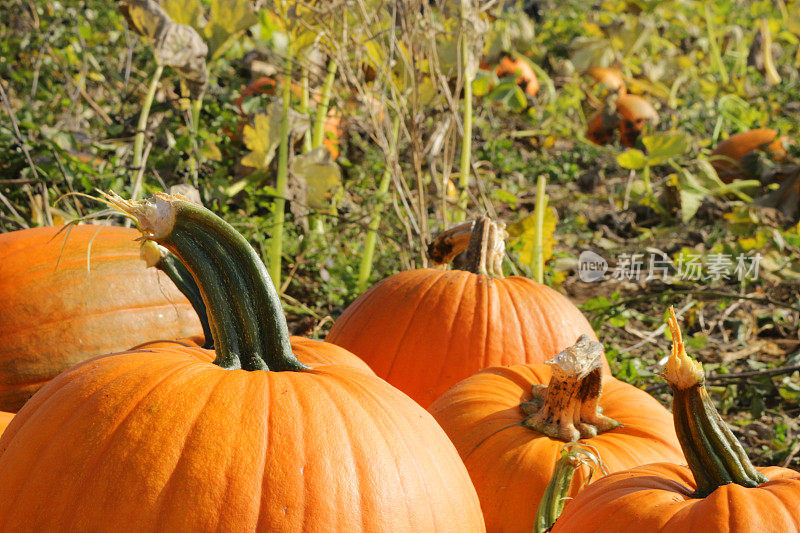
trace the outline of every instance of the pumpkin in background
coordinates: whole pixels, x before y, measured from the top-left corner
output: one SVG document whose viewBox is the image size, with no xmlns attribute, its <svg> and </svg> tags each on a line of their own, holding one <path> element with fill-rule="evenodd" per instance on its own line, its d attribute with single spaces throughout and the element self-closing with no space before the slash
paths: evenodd
<svg viewBox="0 0 800 533">
<path fill-rule="evenodd" d="M 488 368 L 460 382 L 433 403 L 428 409 L 454 443 L 466 465 L 481 502 L 487 531 L 531 532 L 536 522 L 537 508 L 554 473 L 556 463 L 566 443 L 578 443 L 593 451 L 608 471 L 613 472 L 657 461 L 683 461 L 670 413 L 648 394 L 631 385 L 601 373 L 601 363 L 605 358 L 601 344 L 584 335 L 575 345 L 568 348 L 546 364 L 522 365 Z M 600 477 L 600 471 L 593 474 L 579 469 L 568 484 L 567 496 L 574 496 L 585 482 Z"/>
<path fill-rule="evenodd" d="M 756 178 L 755 165 L 756 161 L 754 157 L 759 152 L 764 152 L 779 161 L 785 158 L 787 153 L 784 144 L 789 140 L 784 136 L 778 136 L 778 132 L 773 129 L 760 128 L 735 134 L 718 144 L 711 154 L 711 163 L 724 183 L 729 183 L 738 179 Z"/>
<path fill-rule="evenodd" d="M 258 255 L 235 229 L 203 208 L 174 196 L 158 195 L 150 202 L 127 202 L 109 195 L 109 201 L 138 219 L 141 227 L 175 254 L 194 276 L 205 301 L 216 348 L 214 364 L 195 357 L 196 347 L 154 347 L 96 358 L 75 366 L 42 388 L 23 408 L 0 439 L 0 522 L 6 530 L 67 531 L 213 531 L 484 532 L 477 496 L 456 450 L 433 418 L 408 397 L 378 378 L 344 365 L 303 365 L 293 355 L 280 300 Z M 321 342 L 312 350 L 327 350 Z"/>
<path fill-rule="evenodd" d="M 522 277 L 501 277 L 500 265 L 504 251 L 504 228 L 484 217 L 475 223 L 462 224 L 443 233 L 430 245 L 429 254 L 435 262 L 446 263 L 469 246 L 466 270 L 419 269 L 395 274 L 376 284 L 349 306 L 334 325 L 326 340 L 356 354 L 368 364 L 376 373 L 426 407 L 455 383 L 489 366 L 544 362 L 574 342 L 583 333 L 596 338 L 587 320 L 567 298 L 547 286 Z"/>
<path fill-rule="evenodd" d="M 553 533 L 647 532 L 680 533 L 691 531 L 722 533 L 748 533 L 800 531 L 800 473 L 786 468 L 775 467 L 757 468 L 752 465 L 743 448 L 717 412 L 704 386 L 705 377 L 701 365 L 686 354 L 676 317 L 671 309 L 670 325 L 673 341 L 672 352 L 663 374 L 674 393 L 673 408 L 675 428 L 688 464 L 667 462 L 643 466 L 608 476 L 589 486 L 568 504 L 552 529 Z"/>
<path fill-rule="evenodd" d="M 147 266 L 134 239 L 140 234 L 136 230 L 118 227 L 81 225 L 67 228 L 47 227 L 17 231 L 0 235 L 0 380 L 0 410 L 17 411 L 31 395 L 45 383 L 66 369 L 93 356 L 127 349 L 134 345 L 156 338 L 171 339 L 203 333 L 200 324 L 188 301 L 165 275 Z"/>
<path fill-rule="evenodd" d="M 520 57 L 513 57 L 505 54 L 501 59 L 496 69 L 496 74 L 499 78 L 508 77 L 515 77 L 515 81 L 527 96 L 534 97 L 538 92 L 540 85 L 537 77 L 533 69 L 526 61 Z"/>
</svg>

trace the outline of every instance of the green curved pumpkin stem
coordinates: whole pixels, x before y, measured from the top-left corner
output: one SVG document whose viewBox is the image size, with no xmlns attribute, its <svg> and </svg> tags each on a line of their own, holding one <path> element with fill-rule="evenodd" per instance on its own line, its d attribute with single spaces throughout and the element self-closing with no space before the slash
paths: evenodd
<svg viewBox="0 0 800 533">
<path fill-rule="evenodd" d="M 528 417 L 521 422 L 523 426 L 553 438 L 568 442 L 594 437 L 598 434 L 619 427 L 620 423 L 602 414 L 599 402 L 602 390 L 602 362 L 604 355 L 602 344 L 592 340 L 584 333 L 575 344 L 545 363 L 552 367 L 552 374 L 548 385 L 534 385 L 532 389 L 533 399 L 519 406 Z"/>
<path fill-rule="evenodd" d="M 146 262 L 148 267 L 154 267 L 166 274 L 191 304 L 200 321 L 204 336 L 203 348 L 213 349 L 214 345 L 206 308 L 199 289 L 191 274 L 176 256 L 154 242 L 149 240 L 143 242 L 141 249 L 143 258 Z"/>
<path fill-rule="evenodd" d="M 428 246 L 428 255 L 434 264 L 446 264 L 451 262 L 460 254 L 466 251 L 466 264 L 463 269 L 473 273 L 485 274 L 491 277 L 502 277 L 502 262 L 505 251 L 505 240 L 507 236 L 504 223 L 493 221 L 490 217 L 483 216 L 473 221 L 465 222 L 452 227 L 439 234 Z"/>
<path fill-rule="evenodd" d="M 556 462 L 553 474 L 543 494 L 538 506 L 534 528 L 534 533 L 545 533 L 550 530 L 560 516 L 569 498 L 569 493 L 573 480 L 576 471 L 584 465 L 593 464 L 592 472 L 586 479 L 587 484 L 591 478 L 595 467 L 600 467 L 605 473 L 605 468 L 596 454 L 592 452 L 594 448 L 585 449 L 585 445 L 577 443 L 570 443 L 562 447 L 559 458 Z"/>
<path fill-rule="evenodd" d="M 672 409 L 677 437 L 697 485 L 694 497 L 704 498 L 721 486 L 732 483 L 752 488 L 768 481 L 752 464 L 743 448 L 722 419 L 710 398 L 704 385 L 705 377 L 702 366 L 687 355 L 674 309 L 670 308 L 669 326 L 672 334 L 673 344 L 671 354 L 662 374 L 672 389 L 674 396 Z"/>
<path fill-rule="evenodd" d="M 177 256 L 194 278 L 207 308 L 210 330 L 216 346 L 216 364 L 224 368 L 252 370 L 295 371 L 307 368 L 292 353 L 286 321 L 278 295 L 262 261 L 244 237 L 226 222 L 206 209 L 180 197 L 161 193 L 146 201 L 127 201 L 110 192 L 105 198 L 120 210 L 136 218 L 141 229 L 148 233 L 148 238 L 160 244 Z"/>
</svg>

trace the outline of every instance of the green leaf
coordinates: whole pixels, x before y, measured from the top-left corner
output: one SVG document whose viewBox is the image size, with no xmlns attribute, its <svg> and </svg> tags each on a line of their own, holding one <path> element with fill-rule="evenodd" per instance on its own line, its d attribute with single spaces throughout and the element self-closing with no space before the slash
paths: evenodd
<svg viewBox="0 0 800 533">
<path fill-rule="evenodd" d="M 680 156 L 686 153 L 689 147 L 689 139 L 688 135 L 678 132 L 672 133 L 663 133 L 655 134 L 643 137 L 642 141 L 647 150 L 651 165 L 661 164 L 667 160 Z"/>
<path fill-rule="evenodd" d="M 630 149 L 618 155 L 616 159 L 620 166 L 627 169 L 638 170 L 644 168 L 648 163 L 647 158 L 643 152 L 637 149 Z"/>
<path fill-rule="evenodd" d="M 492 88 L 498 81 L 498 79 L 494 72 L 483 70 L 478 70 L 472 84 L 473 94 L 476 96 L 484 96 L 490 92 Z"/>
<path fill-rule="evenodd" d="M 488 96 L 489 101 L 503 104 L 513 111 L 524 111 L 527 107 L 527 100 L 524 93 L 514 80 L 509 80 L 500 83 L 492 90 Z"/>
<path fill-rule="evenodd" d="M 681 214 L 683 222 L 687 222 L 693 218 L 703 201 L 710 193 L 708 190 L 699 183 L 695 175 L 685 169 L 679 167 L 678 178 L 678 186 L 681 205 Z"/>
</svg>

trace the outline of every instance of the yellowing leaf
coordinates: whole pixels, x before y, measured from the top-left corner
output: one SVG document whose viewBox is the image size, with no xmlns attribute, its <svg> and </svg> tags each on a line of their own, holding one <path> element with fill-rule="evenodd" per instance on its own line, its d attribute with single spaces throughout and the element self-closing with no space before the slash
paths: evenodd
<svg viewBox="0 0 800 533">
<path fill-rule="evenodd" d="M 199 0 L 162 0 L 161 6 L 175 23 L 187 25 L 191 26 L 198 30 L 202 29 L 203 8 Z"/>
<path fill-rule="evenodd" d="M 204 30 L 207 39 L 211 58 L 216 58 L 226 49 L 230 40 L 251 26 L 258 22 L 258 18 L 251 6 L 249 0 L 211 0 L 210 19 Z"/>
<path fill-rule="evenodd" d="M 341 181 L 341 171 L 339 166 L 331 160 L 330 152 L 324 147 L 320 147 L 298 156 L 293 159 L 291 166 L 291 178 L 295 183 L 295 188 L 305 188 L 305 204 L 315 209 L 324 209 L 329 205 L 331 196 L 340 185 Z"/>
<path fill-rule="evenodd" d="M 255 116 L 253 125 L 246 125 L 243 130 L 243 140 L 246 147 L 252 151 L 241 160 L 242 165 L 261 169 L 266 168 L 270 163 L 280 142 L 279 134 L 282 110 L 279 102 L 275 101 L 268 106 L 267 113 L 260 113 Z M 290 138 L 295 135 L 302 134 L 309 126 L 309 121 L 307 116 L 289 109 L 289 132 Z"/>
<path fill-rule="evenodd" d="M 521 262 L 532 267 L 535 261 L 536 227 L 536 219 L 535 214 L 531 214 L 523 219 L 508 226 L 507 229 L 512 246 L 521 245 L 519 253 Z M 552 257 L 555 240 L 554 236 L 557 220 L 557 214 L 552 207 L 544 210 L 544 218 L 542 230 L 542 235 L 543 261 L 545 262 Z"/>
<path fill-rule="evenodd" d="M 637 149 L 630 149 L 618 155 L 616 159 L 620 166 L 627 169 L 638 170 L 643 168 L 647 163 L 647 158 L 643 152 Z"/>
</svg>

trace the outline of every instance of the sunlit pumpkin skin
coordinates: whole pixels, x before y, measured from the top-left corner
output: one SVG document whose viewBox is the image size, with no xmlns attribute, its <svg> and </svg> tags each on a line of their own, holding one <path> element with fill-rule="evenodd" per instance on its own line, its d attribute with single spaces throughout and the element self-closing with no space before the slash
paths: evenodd
<svg viewBox="0 0 800 533">
<path fill-rule="evenodd" d="M 365 362 L 350 352 L 334 344 L 298 336 L 291 336 L 290 341 L 293 352 L 302 363 L 313 365 L 343 365 L 368 374 L 373 375 L 375 374 Z M 184 347 L 186 352 L 194 354 L 199 360 L 211 362 L 215 357 L 215 351 L 202 348 L 204 339 L 201 335 L 172 341 L 153 341 L 134 347 L 139 350 L 145 350 L 156 348 Z"/>
<path fill-rule="evenodd" d="M 177 338 L 203 333 L 200 324 L 188 301 L 164 274 L 146 266 L 135 240 L 140 234 L 136 230 L 117 227 L 80 225 L 59 232 L 62 228 L 48 227 L 18 231 L 0 235 L 0 382 L 0 410 L 15 412 L 43 384 L 76 363 L 101 354 L 124 350 L 153 338 Z"/>
<path fill-rule="evenodd" d="M 779 137 L 777 130 L 762 128 L 734 134 L 722 142 L 713 150 L 711 162 L 723 182 L 729 183 L 735 180 L 754 177 L 744 158 L 757 151 L 762 151 L 767 153 L 777 160 L 785 159 L 786 151 L 783 144 L 787 138 Z"/>
<path fill-rule="evenodd" d="M 537 76 L 531 67 L 525 60 L 505 55 L 502 58 L 496 69 L 496 73 L 498 77 L 509 77 L 516 76 L 516 82 L 527 95 L 532 97 L 537 95 L 540 86 Z"/>
<path fill-rule="evenodd" d="M 40 390 L 16 416 L 0 440 L 0 524 L 8 531 L 104 531 L 414 532 L 484 532 L 478 499 L 464 466 L 451 442 L 431 416 L 405 395 L 374 375 L 344 365 L 304 364 L 295 357 L 280 299 L 258 254 L 231 226 L 201 207 L 176 196 L 157 194 L 153 200 L 132 203 L 109 193 L 106 201 L 136 219 L 147 237 L 170 249 L 194 278 L 204 301 L 215 346 L 213 363 L 198 357 L 199 347 L 168 343 L 95 358 L 69 369 Z M 306 352 L 324 359 L 341 351 L 322 342 L 300 341 Z"/>
<path fill-rule="evenodd" d="M 538 364 L 486 369 L 458 383 L 428 408 L 454 443 L 466 465 L 479 496 L 488 532 L 529 532 L 533 530 L 537 507 L 554 471 L 554 467 L 565 441 L 546 436 L 521 425 L 526 417 L 520 407 L 520 403 L 530 401 L 532 386 L 548 384 L 552 374 L 549 365 Z M 613 472 L 657 461 L 683 461 L 670 413 L 645 392 L 612 377 L 605 377 L 600 403 L 603 414 L 619 422 L 621 426 L 577 442 L 592 446 L 609 470 Z M 568 496 L 576 495 L 587 476 L 586 470 L 579 470 L 574 477 Z M 593 480 L 602 475 L 597 471 Z"/>
<path fill-rule="evenodd" d="M 607 476 L 580 492 L 572 502 L 568 503 L 552 529 L 552 533 L 570 533 L 578 531 L 585 533 L 645 532 L 680 533 L 688 531 L 727 533 L 800 532 L 800 472 L 778 467 L 755 468 L 750 462 L 744 449 L 729 430 L 714 406 L 704 386 L 705 376 L 701 365 L 687 356 L 675 313 L 671 308 L 669 321 L 673 340 L 672 352 L 662 373 L 674 392 L 673 409 L 676 432 L 688 462 L 650 464 Z"/>
<path fill-rule="evenodd" d="M 757 468 L 772 481 L 756 488 L 747 488 L 734 484 L 724 485 L 706 498 L 698 499 L 691 495 L 696 487 L 690 469 L 685 465 L 658 463 L 616 473 L 599 480 L 582 491 L 579 499 L 569 503 L 553 528 L 552 533 L 614 533 L 637 532 L 684 533 L 688 531 L 702 531 L 718 533 L 778 533 L 800 531 L 800 472 L 778 467 Z"/>
<path fill-rule="evenodd" d="M 29 401 L 0 440 L 0 522 L 6 531 L 275 531 L 300 532 L 483 531 L 479 506 L 464 466 L 435 421 L 400 392 L 379 379 L 348 367 L 321 365 L 307 372 L 276 372 L 225 370 L 197 359 L 196 348 L 172 347 L 98 358 L 63 373 Z M 39 512 L 44 502 L 48 512 Z"/>
<path fill-rule="evenodd" d="M 15 415 L 12 413 L 0 412 L 0 434 L 1 436 L 5 429 L 8 426 Z"/>
<path fill-rule="evenodd" d="M 566 297 L 546 286 L 522 277 L 496 278 L 464 271 L 444 271 L 432 269 L 418 269 L 392 275 L 372 287 L 349 306 L 334 325 L 326 340 L 343 347 L 363 359 L 376 373 L 426 407 L 454 384 L 486 367 L 524 363 L 542 363 L 573 343 L 583 333 L 597 339 L 585 317 Z"/>
</svg>

